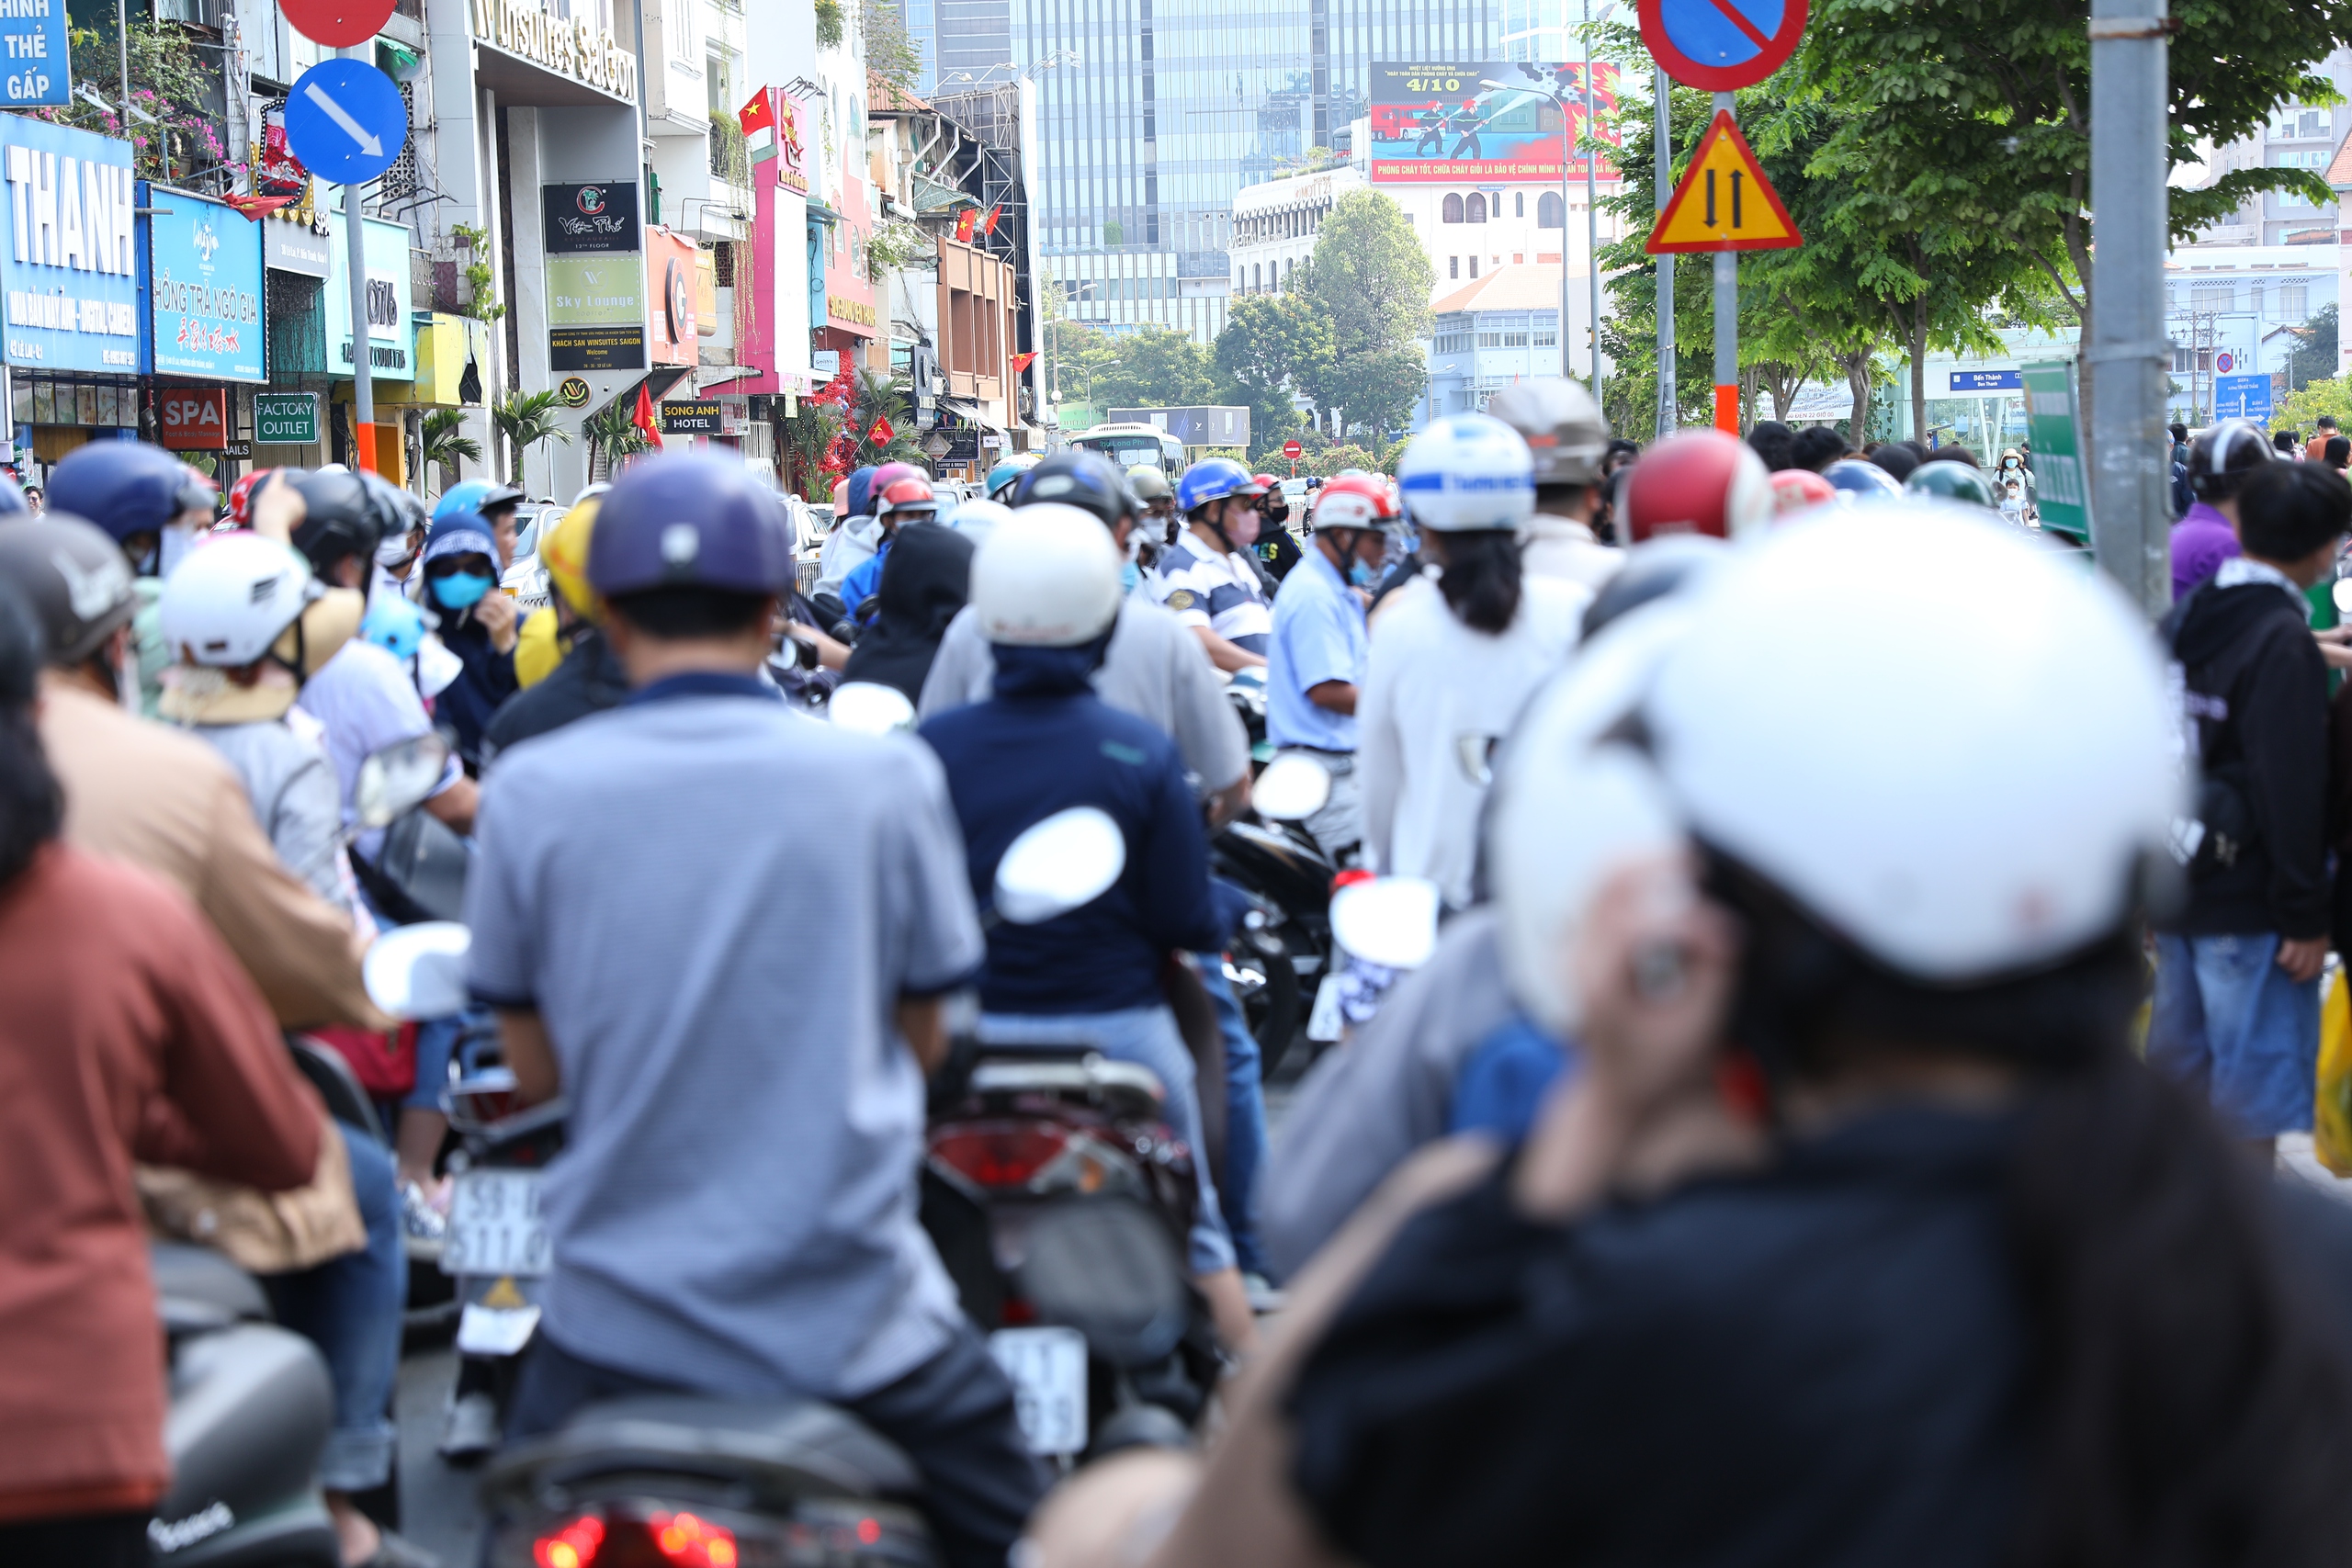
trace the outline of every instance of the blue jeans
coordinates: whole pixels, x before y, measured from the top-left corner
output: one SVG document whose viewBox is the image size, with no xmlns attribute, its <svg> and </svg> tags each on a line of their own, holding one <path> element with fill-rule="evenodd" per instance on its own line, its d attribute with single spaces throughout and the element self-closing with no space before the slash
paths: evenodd
<svg viewBox="0 0 2352 1568">
<path fill-rule="evenodd" d="M 1264 1159 L 1267 1136 L 1261 1082 L 1262 1069 L 1260 1049 L 1224 971 L 1220 953 L 1195 954 L 1201 982 L 1216 1011 L 1224 1036 L 1227 1110 L 1226 1157 L 1220 1198 L 1238 1265 L 1243 1270 L 1262 1275 L 1267 1272 L 1257 1234 L 1257 1183 Z"/>
<path fill-rule="evenodd" d="M 1159 1078 L 1165 1089 L 1164 1119 L 1172 1132 L 1192 1149 L 1200 1193 L 1190 1240 L 1188 1266 L 1196 1277 L 1236 1267 L 1235 1247 L 1221 1211 L 1216 1187 L 1205 1155 L 1193 1062 L 1168 1007 L 1156 1006 L 1099 1014 L 1044 1015 L 982 1015 L 977 1034 L 983 1043 L 1091 1046 L 1105 1055 L 1145 1066 Z"/>
<path fill-rule="evenodd" d="M 327 1362 L 334 1392 L 334 1422 L 320 1462 L 319 1484 L 331 1491 L 358 1494 L 381 1485 L 390 1477 L 396 1436 L 389 1413 L 400 1354 L 406 1287 L 406 1266 L 391 1155 L 374 1140 L 338 1122 L 346 1145 L 357 1203 L 368 1236 L 366 1247 L 295 1273 L 265 1280 L 278 1322 L 312 1341 Z"/>
<path fill-rule="evenodd" d="M 2157 969 L 2147 1049 L 2149 1063 L 2209 1099 L 2216 1110 L 2244 1135 L 2260 1139 L 2312 1127 L 2320 1008 L 2320 982 L 2293 982 L 2276 964 L 2279 937 L 2266 932 L 2239 935 L 2157 935 Z"/>
</svg>

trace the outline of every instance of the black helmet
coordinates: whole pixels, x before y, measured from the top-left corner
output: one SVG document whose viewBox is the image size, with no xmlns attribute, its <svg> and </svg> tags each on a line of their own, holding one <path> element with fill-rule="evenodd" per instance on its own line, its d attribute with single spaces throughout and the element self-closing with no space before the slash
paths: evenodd
<svg viewBox="0 0 2352 1568">
<path fill-rule="evenodd" d="M 1094 515 L 1108 527 L 1140 515 L 1143 511 L 1125 473 L 1110 459 L 1090 449 L 1061 451 L 1043 459 L 1017 480 L 1009 503 L 1015 507 L 1048 502 L 1071 504 Z"/>
<path fill-rule="evenodd" d="M 395 525 L 390 507 L 370 490 L 360 473 L 347 469 L 331 468 L 299 476 L 294 481 L 305 502 L 306 517 L 293 531 L 291 542 L 311 563 L 314 570 L 324 577 L 336 561 L 352 555 L 370 563 L 388 526 Z"/>
<path fill-rule="evenodd" d="M 2262 428 L 2246 418 L 2226 419 L 2198 433 L 2190 445 L 2186 466 L 2187 479 L 2194 497 L 2211 502 L 2235 497 L 2251 473 L 2277 458 Z"/>
<path fill-rule="evenodd" d="M 40 624 L 46 663 L 70 668 L 91 657 L 114 631 L 130 622 L 138 606 L 130 570 L 117 544 L 91 523 L 62 513 L 51 513 L 40 517 L 12 521 L 0 527 L 0 581 L 15 582 Z"/>
</svg>

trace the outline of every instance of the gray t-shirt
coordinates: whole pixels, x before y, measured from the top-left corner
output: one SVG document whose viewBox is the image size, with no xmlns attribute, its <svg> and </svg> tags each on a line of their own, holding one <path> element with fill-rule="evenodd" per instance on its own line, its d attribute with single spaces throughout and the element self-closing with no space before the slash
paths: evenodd
<svg viewBox="0 0 2352 1568">
<path fill-rule="evenodd" d="M 729 1397 L 859 1397 L 910 1371 L 945 1346 L 959 1311 L 955 1292 L 916 1216 L 924 1118 L 923 1074 L 892 1021 L 900 998 L 948 989 L 976 972 L 984 953 L 958 829 L 936 758 L 912 736 L 869 738 L 809 720 L 734 677 L 688 677 L 508 750 L 483 788 L 467 904 L 472 989 L 491 1004 L 537 1007 L 551 1041 L 571 1109 L 566 1150 L 549 1167 L 543 1201 L 555 1258 L 544 1304 L 550 1337 L 587 1360 Z"/>
<path fill-rule="evenodd" d="M 340 859 L 342 819 L 336 774 L 320 742 L 296 734 L 286 720 L 195 726 L 192 732 L 209 743 L 241 778 L 257 820 L 285 868 L 338 909 L 350 908 Z"/>
<path fill-rule="evenodd" d="M 1174 739 L 1185 767 L 1204 791 L 1221 791 L 1241 778 L 1249 763 L 1247 731 L 1224 694 L 1224 686 L 1198 638 L 1167 610 L 1129 600 L 1122 601 L 1114 632 L 1092 683 L 1102 702 L 1142 717 Z M 995 671 L 992 654 L 972 608 L 958 612 L 944 637 L 923 686 L 917 710 L 922 718 L 990 697 Z"/>
</svg>

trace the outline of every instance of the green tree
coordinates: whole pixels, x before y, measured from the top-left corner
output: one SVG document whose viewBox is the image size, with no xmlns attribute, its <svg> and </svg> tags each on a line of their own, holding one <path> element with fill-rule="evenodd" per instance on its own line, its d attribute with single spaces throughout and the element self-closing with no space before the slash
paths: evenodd
<svg viewBox="0 0 2352 1568">
<path fill-rule="evenodd" d="M 2296 341 L 2287 367 L 2288 386 L 2293 389 L 2336 375 L 2338 363 L 2338 307 L 2329 304 L 2313 312 L 2295 333 Z"/>
<path fill-rule="evenodd" d="M 821 471 L 823 464 L 843 425 L 842 412 L 832 404 L 800 400 L 797 413 L 783 423 L 787 482 L 807 500 L 822 503 L 830 501 L 833 476 Z"/>
<path fill-rule="evenodd" d="M 651 443 L 634 421 L 633 400 L 614 400 L 583 421 L 582 433 L 589 442 L 591 478 L 596 478 L 600 459 L 605 476 L 608 478 L 625 457 L 650 449 Z"/>
<path fill-rule="evenodd" d="M 1207 352 L 1187 333 L 1148 325 L 1137 332 L 1111 340 L 1114 357 L 1107 368 L 1096 375 L 1093 400 L 1098 407 L 1182 407 L 1214 403 L 1218 394 L 1218 380 Z"/>
<path fill-rule="evenodd" d="M 1402 209 L 1384 193 L 1359 191 L 1341 197 L 1327 214 L 1312 256 L 1285 280 L 1285 292 L 1299 296 L 1329 329 L 1332 351 L 1329 359 L 1319 363 L 1305 390 L 1319 411 L 1340 410 L 1350 427 L 1382 432 L 1406 424 L 1427 383 L 1426 363 L 1417 344 L 1431 332 L 1430 297 L 1435 273 Z"/>
<path fill-rule="evenodd" d="M 421 460 L 427 465 L 439 465 L 443 470 L 445 490 L 462 479 L 462 462 L 481 460 L 481 444 L 462 433 L 463 412 L 457 409 L 435 409 L 424 415 L 421 429 Z"/>
<path fill-rule="evenodd" d="M 185 29 L 174 23 L 142 17 L 128 28 L 128 64 L 133 111 L 128 137 L 134 148 L 134 170 L 139 178 L 220 187 L 226 181 L 199 180 L 206 173 L 242 174 L 243 165 L 228 165 L 224 125 L 207 107 L 220 97 L 220 75 Z M 32 117 L 118 138 L 125 137 L 119 101 L 123 61 L 117 46 L 114 9 L 88 13 L 96 27 L 68 27 L 71 74 L 76 86 L 97 95 L 106 107 L 78 95 L 68 105 L 28 110 Z"/>
<path fill-rule="evenodd" d="M 2296 430 L 2307 438 L 2312 434 L 2315 422 L 2323 414 L 2335 417 L 2341 427 L 2352 427 L 2352 379 L 2339 376 L 2312 381 L 2291 392 L 2278 402 L 2269 423 L 2274 430 Z"/>
<path fill-rule="evenodd" d="M 1251 407 L 1253 434 L 1261 443 L 1277 446 L 1302 424 L 1293 396 L 1312 396 L 1306 389 L 1322 383 L 1337 353 L 1330 327 L 1302 294 L 1246 295 L 1234 301 L 1214 347 L 1215 363 L 1238 399 Z"/>
<path fill-rule="evenodd" d="M 526 455 L 529 447 L 550 438 L 568 445 L 572 437 L 559 423 L 557 393 L 548 390 L 527 393 L 516 390 L 491 408 L 493 425 L 508 444 L 513 465 L 508 482 L 522 487 Z"/>
<path fill-rule="evenodd" d="M 906 28 L 899 0 L 865 0 L 861 12 L 867 68 L 910 96 L 916 92 L 922 71 L 922 53 Z"/>
<path fill-rule="evenodd" d="M 929 468 L 929 459 L 917 444 L 912 427 L 911 400 L 906 383 L 895 377 L 860 369 L 855 372 L 856 388 L 846 426 L 856 440 L 851 468 L 905 460 Z M 878 422 L 888 421 L 891 432 L 886 440 L 872 439 Z"/>
</svg>

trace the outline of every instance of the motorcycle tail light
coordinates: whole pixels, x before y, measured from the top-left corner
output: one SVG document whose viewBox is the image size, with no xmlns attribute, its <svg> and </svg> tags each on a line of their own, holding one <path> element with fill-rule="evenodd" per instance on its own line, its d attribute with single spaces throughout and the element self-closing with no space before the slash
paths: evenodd
<svg viewBox="0 0 2352 1568">
<path fill-rule="evenodd" d="M 737 1568 L 738 1555 L 736 1538 L 731 1530 L 690 1513 L 656 1513 L 648 1516 L 644 1527 L 667 1562 L 678 1568 Z"/>
<path fill-rule="evenodd" d="M 1025 1122 L 1013 1123 L 973 1123 L 939 1131 L 931 1140 L 932 1156 L 985 1189 L 1023 1188 L 1064 1151 L 1069 1142 L 1067 1132 L 1052 1123 Z"/>
<path fill-rule="evenodd" d="M 605 1538 L 605 1521 L 595 1514 L 585 1514 L 534 1541 L 533 1557 L 539 1568 L 593 1568 Z"/>
</svg>

